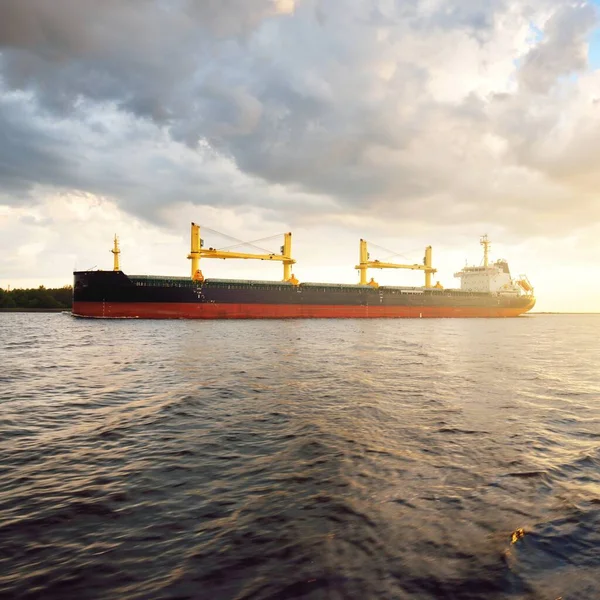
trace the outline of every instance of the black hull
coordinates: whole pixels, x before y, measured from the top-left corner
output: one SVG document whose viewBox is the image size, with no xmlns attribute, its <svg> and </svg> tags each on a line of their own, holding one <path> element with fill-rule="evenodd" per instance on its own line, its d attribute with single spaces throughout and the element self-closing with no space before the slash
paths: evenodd
<svg viewBox="0 0 600 600">
<path fill-rule="evenodd" d="M 218 315 L 210 318 L 226 318 L 228 311 L 217 311 L 215 307 L 231 307 L 231 312 L 242 316 L 247 313 L 248 318 L 280 314 L 284 316 L 315 316 L 311 312 L 333 316 L 355 316 L 365 309 L 383 316 L 423 316 L 423 311 L 430 316 L 516 316 L 531 309 L 535 301 L 531 296 L 504 296 L 482 293 L 469 293 L 458 290 L 364 286 L 356 285 L 302 284 L 296 286 L 287 283 L 273 282 L 214 280 L 195 282 L 188 278 L 129 276 L 119 271 L 90 271 L 74 273 L 74 313 L 85 313 L 85 307 L 95 306 L 94 311 L 98 311 L 101 304 L 121 307 L 130 305 L 122 316 L 137 316 L 129 312 L 147 313 L 150 306 L 187 305 L 204 306 L 204 313 Z M 199 312 L 189 307 L 180 309 L 180 313 L 185 316 Z M 143 308 L 131 311 L 134 304 Z M 269 311 L 269 306 L 279 308 Z"/>
</svg>

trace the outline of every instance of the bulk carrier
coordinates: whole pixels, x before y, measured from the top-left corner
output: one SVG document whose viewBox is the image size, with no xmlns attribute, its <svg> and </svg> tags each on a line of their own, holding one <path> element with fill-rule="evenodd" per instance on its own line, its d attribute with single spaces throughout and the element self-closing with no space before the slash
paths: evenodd
<svg viewBox="0 0 600 600">
<path fill-rule="evenodd" d="M 432 276 L 437 270 L 432 267 L 432 248 L 427 246 L 422 264 L 399 264 L 370 260 L 366 240 L 360 240 L 359 264 L 355 267 L 360 273 L 359 284 L 300 283 L 290 270 L 296 261 L 291 257 L 291 233 L 285 233 L 281 254 L 249 254 L 211 248 L 205 249 L 198 224 L 191 223 L 191 277 L 127 275 L 120 269 L 120 251 L 116 235 L 113 248 L 114 266 L 112 271 L 96 270 L 74 272 L 73 315 L 78 317 L 172 319 L 335 318 L 516 317 L 530 310 L 535 304 L 533 289 L 525 275 L 513 280 L 506 260 L 489 261 L 489 239 L 484 235 L 480 241 L 484 252 L 481 266 L 466 266 L 454 276 L 460 279 L 460 289 L 445 289 L 438 283 L 432 286 Z M 205 279 L 199 267 L 200 258 L 230 258 L 278 261 L 283 264 L 283 281 Z M 423 287 L 380 286 L 367 276 L 368 269 L 408 269 L 423 271 L 425 279 Z"/>
</svg>

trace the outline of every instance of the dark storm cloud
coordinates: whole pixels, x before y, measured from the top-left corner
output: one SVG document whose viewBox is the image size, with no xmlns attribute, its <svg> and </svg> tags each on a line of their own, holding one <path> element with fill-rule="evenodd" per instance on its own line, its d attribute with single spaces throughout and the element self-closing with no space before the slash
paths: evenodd
<svg viewBox="0 0 600 600">
<path fill-rule="evenodd" d="M 77 186 L 77 161 L 65 148 L 65 141 L 54 135 L 50 131 L 33 129 L 31 125 L 31 116 L 22 107 L 23 100 L 13 98 L 0 100 L 0 178 L 3 200 L 7 202 L 19 202 L 28 198 L 29 191 L 35 183 L 41 183 L 58 186 Z"/>
<path fill-rule="evenodd" d="M 106 0 L 100 3 L 93 0 L 52 0 L 8 0 L 0 3 L 0 47 L 3 51 L 2 76 L 9 87 L 34 90 L 44 107 L 56 110 L 70 110 L 81 96 L 100 101 L 113 101 L 141 116 L 152 118 L 160 123 L 168 121 L 173 111 L 186 113 L 184 106 L 192 101 L 194 73 L 208 67 L 211 53 L 223 36 L 242 35 L 266 16 L 276 13 L 277 3 L 273 0 Z"/>
<path fill-rule="evenodd" d="M 32 203 L 37 186 L 65 190 L 74 189 L 122 199 L 124 208 L 153 220 L 158 219 L 157 210 L 173 202 L 197 202 L 208 197 L 217 204 L 240 204 L 239 190 L 230 190 L 218 179 L 224 176 L 215 160 L 185 148 L 175 155 L 161 152 L 162 141 L 160 136 L 148 131 L 149 127 L 127 128 L 125 134 L 118 133 L 100 121 L 80 122 L 75 124 L 73 120 L 51 121 L 35 113 L 22 95 L 0 98 L 0 204 Z M 154 151 L 146 149 L 138 157 L 137 151 L 150 141 Z M 101 133 L 101 142 L 87 134 L 87 130 Z M 85 112 L 80 109 L 79 117 L 84 120 Z"/>
<path fill-rule="evenodd" d="M 294 3 L 286 0 L 78 0 L 4 0 L 0 5 L 0 72 L 5 90 L 18 90 L 32 97 L 20 116 L 6 117 L 0 178 L 8 189 L 24 190 L 36 183 L 80 188 L 117 197 L 125 209 L 148 217 L 174 201 L 206 202 L 215 205 L 255 204 L 270 207 L 281 198 L 265 197 L 263 181 L 334 198 L 340 211 L 378 211 L 389 216 L 419 214 L 430 219 L 459 205 L 458 216 L 476 219 L 495 214 L 509 222 L 512 207 L 528 208 L 520 189 L 535 179 L 522 169 L 546 172 L 549 163 L 539 159 L 539 144 L 560 120 L 563 108 L 559 101 L 541 117 L 530 106 L 530 95 L 548 90 L 560 77 L 581 70 L 584 41 L 593 13 L 589 6 L 552 0 L 538 0 L 530 6 L 501 0 L 466 0 L 462 2 L 361 2 L 357 0 L 305 0 Z M 522 88 L 505 102 L 497 95 L 472 92 L 488 65 L 507 60 L 505 41 L 514 37 L 529 19 L 549 14 L 542 41 L 525 55 L 518 78 Z M 230 157 L 242 171 L 260 183 L 253 191 L 232 189 L 232 172 L 210 173 L 215 163 L 190 160 L 187 151 L 207 145 L 220 156 Z M 462 84 L 463 56 L 447 61 L 463 45 L 466 59 L 481 51 L 480 68 L 475 70 L 472 84 Z M 91 119 L 94 109 L 132 117 L 115 125 Z M 59 144 L 54 137 L 52 122 L 65 124 Z M 285 210 L 301 215 L 304 207 L 286 204 Z M 453 76 L 443 86 L 438 80 L 450 69 Z M 187 157 L 180 165 L 172 156 L 178 152 Z M 27 111 L 37 110 L 39 118 L 27 120 Z M 556 204 L 564 199 L 558 193 L 547 200 Z M 91 136 L 83 140 L 74 133 L 86 130 Z M 158 170 L 161 143 L 166 153 Z M 466 85 L 462 97 L 453 88 Z M 161 131 L 175 144 L 160 138 Z"/>
<path fill-rule="evenodd" d="M 152 46 L 152 40 L 148 40 L 148 34 L 161 34 L 161 38 L 170 37 L 169 27 L 177 27 L 179 34 L 193 22 L 217 35 L 236 35 L 246 32 L 259 23 L 262 18 L 277 12 L 278 2 L 274 0 L 104 0 L 100 2 L 93 0 L 51 0 L 4 0 L 0 6 L 0 44 L 7 46 L 36 50 L 55 60 L 91 54 L 107 46 L 109 42 L 147 49 Z"/>
<path fill-rule="evenodd" d="M 185 19 L 164 15 L 164 30 L 161 26 L 161 12 L 153 2 L 142 0 L 121 3 L 110 0 L 100 3 L 83 0 L 75 3 L 68 0 L 57 0 L 50 3 L 40 0 L 21 0 L 0 4 L 0 48 L 3 48 L 2 73 L 5 85 L 12 88 L 33 90 L 43 108 L 66 113 L 72 110 L 81 96 L 98 101 L 126 102 L 134 98 L 147 109 L 147 114 L 161 115 L 164 88 L 182 74 L 178 61 L 169 62 L 169 46 L 176 45 L 177 31 L 185 30 Z"/>
</svg>

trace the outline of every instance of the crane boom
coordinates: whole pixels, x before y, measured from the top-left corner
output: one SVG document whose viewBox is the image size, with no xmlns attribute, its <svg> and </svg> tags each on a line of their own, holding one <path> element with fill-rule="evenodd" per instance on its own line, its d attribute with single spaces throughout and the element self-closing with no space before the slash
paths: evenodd
<svg viewBox="0 0 600 600">
<path fill-rule="evenodd" d="M 213 248 L 203 249 L 203 241 L 200 236 L 200 226 L 192 222 L 191 227 L 191 250 L 188 258 L 192 260 L 191 267 L 191 275 L 192 279 L 202 281 L 204 278 L 199 268 L 199 264 L 200 258 L 226 259 L 248 259 L 278 261 L 283 262 L 283 281 L 296 284 L 297 281 L 291 272 L 291 266 L 297 262 L 291 256 L 291 233 L 284 233 L 284 243 L 281 249 L 281 254 L 257 254 L 220 250 Z"/>
<path fill-rule="evenodd" d="M 372 278 L 370 282 L 367 282 L 367 271 L 369 268 L 390 269 L 398 269 L 421 270 L 425 272 L 425 287 L 428 288 L 432 287 L 431 280 L 431 275 L 438 271 L 432 267 L 432 250 L 431 246 L 427 246 L 425 250 L 425 255 L 423 264 L 416 263 L 411 265 L 374 261 L 370 261 L 366 240 L 360 239 L 360 254 L 359 258 L 360 264 L 355 267 L 360 273 L 360 284 L 364 285 L 368 284 L 376 287 L 377 283 Z"/>
</svg>

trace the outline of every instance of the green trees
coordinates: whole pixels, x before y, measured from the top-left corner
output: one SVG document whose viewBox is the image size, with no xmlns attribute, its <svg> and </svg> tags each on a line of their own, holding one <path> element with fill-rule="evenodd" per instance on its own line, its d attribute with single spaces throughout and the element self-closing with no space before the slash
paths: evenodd
<svg viewBox="0 0 600 600">
<path fill-rule="evenodd" d="M 12 308 L 16 307 L 15 302 L 10 293 L 0 288 L 0 308 Z"/>
<path fill-rule="evenodd" d="M 9 309 L 67 309 L 71 307 L 72 303 L 72 286 L 65 286 L 61 288 L 47 289 L 43 286 L 38 287 L 40 288 L 4 290 L 0 287 L 0 309 L 6 308 Z"/>
</svg>

